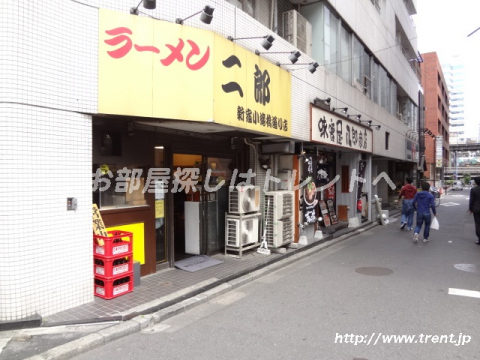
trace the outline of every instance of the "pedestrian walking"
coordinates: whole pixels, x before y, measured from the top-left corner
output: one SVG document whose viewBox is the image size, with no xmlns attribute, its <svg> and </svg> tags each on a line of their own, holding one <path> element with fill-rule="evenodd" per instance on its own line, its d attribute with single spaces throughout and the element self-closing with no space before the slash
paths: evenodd
<svg viewBox="0 0 480 360">
<path fill-rule="evenodd" d="M 414 212 L 413 203 L 414 196 L 416 195 L 417 191 L 416 187 L 412 185 L 413 178 L 409 176 L 406 179 L 406 183 L 401 189 L 398 200 L 399 202 L 403 197 L 402 207 L 401 220 L 401 224 L 400 229 L 403 230 L 406 225 L 409 232 L 412 229 Z"/>
<path fill-rule="evenodd" d="M 419 233 L 421 229 L 423 224 L 425 223 L 424 230 L 424 235 L 423 242 L 426 243 L 429 241 L 429 235 L 430 227 L 432 219 L 430 210 L 432 211 L 434 216 L 436 216 L 436 209 L 435 205 L 434 196 L 429 192 L 430 186 L 429 182 L 424 182 L 421 186 L 423 191 L 416 193 L 412 202 L 414 208 L 416 208 L 417 212 L 416 227 L 415 225 L 413 241 L 416 244 L 418 241 Z"/>
<path fill-rule="evenodd" d="M 476 244 L 480 245 L 480 185 L 480 177 L 474 178 L 476 186 L 472 187 L 470 191 L 469 208 L 469 212 L 473 214 L 475 224 L 475 228 L 477 239 Z"/>
</svg>

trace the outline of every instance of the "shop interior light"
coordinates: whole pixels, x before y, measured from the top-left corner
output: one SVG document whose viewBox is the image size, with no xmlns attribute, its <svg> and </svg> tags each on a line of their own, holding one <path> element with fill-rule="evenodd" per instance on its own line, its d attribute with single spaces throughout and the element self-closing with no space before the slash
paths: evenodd
<svg viewBox="0 0 480 360">
<path fill-rule="evenodd" d="M 228 38 L 228 40 L 232 41 L 248 39 L 263 39 L 261 43 L 262 47 L 264 47 L 265 50 L 269 50 L 273 44 L 273 42 L 275 39 L 273 36 L 269 35 L 264 35 L 266 36 L 252 37 L 234 38 L 230 36 L 226 37 Z"/>
<path fill-rule="evenodd" d="M 155 146 L 155 149 L 164 149 L 164 146 Z"/>
<path fill-rule="evenodd" d="M 339 108 L 335 108 L 335 107 L 331 109 L 334 111 L 341 110 L 342 113 L 347 114 L 348 108 L 348 107 Z"/>
<path fill-rule="evenodd" d="M 294 51 L 288 52 L 288 51 L 286 52 L 267 52 L 270 54 L 279 54 L 286 53 L 290 54 L 288 57 L 292 64 L 295 64 L 298 60 L 298 59 L 301 55 L 300 51 Z M 265 53 L 268 53 L 266 52 L 260 52 L 257 50 L 255 50 L 255 54 L 258 55 Z"/>
<path fill-rule="evenodd" d="M 213 18 L 213 16 L 214 8 L 210 6 L 206 5 L 203 10 L 202 10 L 191 15 L 183 19 L 179 18 L 176 19 L 176 23 L 179 24 L 183 25 L 184 21 L 192 17 L 201 13 L 200 18 L 201 21 L 206 24 L 210 24 Z"/>
<path fill-rule="evenodd" d="M 130 14 L 134 15 L 138 15 L 139 13 L 138 9 L 141 3 L 143 2 L 143 7 L 146 9 L 152 10 L 156 8 L 156 0 L 140 0 L 140 1 L 136 7 L 130 9 Z"/>
</svg>

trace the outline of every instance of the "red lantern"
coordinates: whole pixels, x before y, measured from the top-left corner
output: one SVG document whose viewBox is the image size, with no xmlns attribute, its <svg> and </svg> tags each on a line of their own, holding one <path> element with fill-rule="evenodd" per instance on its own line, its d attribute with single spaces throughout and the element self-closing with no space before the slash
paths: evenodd
<svg viewBox="0 0 480 360">
<path fill-rule="evenodd" d="M 359 199 L 357 201 L 357 212 L 361 212 L 362 210 L 362 201 L 363 200 Z"/>
</svg>

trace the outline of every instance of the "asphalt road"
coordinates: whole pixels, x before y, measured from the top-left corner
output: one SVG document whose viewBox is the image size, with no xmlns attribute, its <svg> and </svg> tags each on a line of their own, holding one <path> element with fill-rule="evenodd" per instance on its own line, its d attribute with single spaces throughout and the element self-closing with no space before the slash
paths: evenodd
<svg viewBox="0 0 480 360">
<path fill-rule="evenodd" d="M 480 296 L 480 246 L 475 244 L 473 217 L 467 211 L 468 189 L 446 195 L 438 209 L 439 231 L 432 230 L 429 243 L 412 244 L 412 232 L 400 231 L 398 218 L 386 226 L 379 226 L 214 299 L 183 314 L 74 358 L 75 360 L 170 359 L 283 359 L 385 360 L 408 359 L 480 359 L 480 298 L 469 295 Z M 410 338 L 394 338 L 390 335 L 406 335 Z"/>
</svg>

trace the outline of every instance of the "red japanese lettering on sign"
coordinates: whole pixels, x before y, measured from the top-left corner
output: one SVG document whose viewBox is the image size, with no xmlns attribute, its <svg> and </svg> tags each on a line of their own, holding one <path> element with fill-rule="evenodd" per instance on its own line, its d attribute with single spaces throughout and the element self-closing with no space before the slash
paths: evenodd
<svg viewBox="0 0 480 360">
<path fill-rule="evenodd" d="M 191 40 L 187 40 L 187 42 L 191 45 L 192 49 L 187 56 L 186 61 L 187 67 L 191 70 L 197 70 L 201 68 L 208 62 L 210 51 L 209 47 L 207 47 L 207 49 L 205 53 L 201 59 L 196 63 L 194 64 L 190 63 L 190 59 L 195 55 L 200 55 L 200 50 L 197 44 Z"/>
<path fill-rule="evenodd" d="M 110 46 L 115 46 L 125 42 L 120 48 L 107 52 L 112 58 L 119 59 L 127 55 L 134 46 L 135 50 L 139 52 L 151 52 L 159 54 L 160 50 L 156 47 L 152 46 L 133 45 L 132 41 L 128 35 L 132 35 L 132 31 L 125 27 L 119 27 L 114 29 L 104 31 L 109 35 L 114 36 L 113 38 L 103 41 Z M 203 55 L 197 62 L 193 62 L 193 57 L 202 55 L 199 47 L 193 40 L 187 40 L 187 41 L 191 48 L 187 55 L 185 63 L 188 69 L 195 71 L 200 69 L 205 66 L 209 59 L 210 53 L 210 48 L 208 47 Z M 171 65 L 174 61 L 183 62 L 184 58 L 182 52 L 186 43 L 180 37 L 178 43 L 176 46 L 169 44 L 164 45 L 170 50 L 170 54 L 165 58 L 159 61 L 165 66 Z"/>
<path fill-rule="evenodd" d="M 110 56 L 117 59 L 124 57 L 131 50 L 132 46 L 132 42 L 130 38 L 126 35 L 121 35 L 126 33 L 132 35 L 132 31 L 129 29 L 124 27 L 121 27 L 110 30 L 108 30 L 105 32 L 109 35 L 116 36 L 113 38 L 105 41 L 106 44 L 113 46 L 117 45 L 123 42 L 126 42 L 123 46 L 115 50 L 111 51 L 106 51 Z"/>
<path fill-rule="evenodd" d="M 146 46 L 134 45 L 135 49 L 140 52 L 143 52 L 148 51 L 156 53 L 160 53 L 160 50 L 157 48 L 153 46 Z"/>
<path fill-rule="evenodd" d="M 167 58 L 160 60 L 163 65 L 166 66 L 170 66 L 173 61 L 178 60 L 179 62 L 183 62 L 183 56 L 181 52 L 183 49 L 184 45 L 184 41 L 181 39 L 179 39 L 179 43 L 176 47 L 172 45 L 166 43 L 166 47 L 170 49 L 171 53 Z"/>
</svg>

